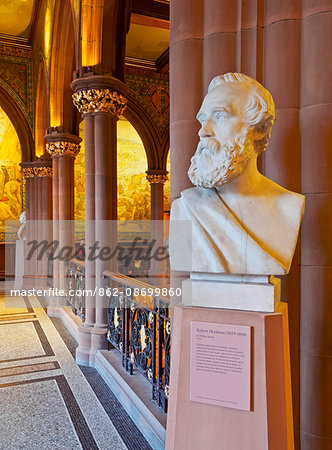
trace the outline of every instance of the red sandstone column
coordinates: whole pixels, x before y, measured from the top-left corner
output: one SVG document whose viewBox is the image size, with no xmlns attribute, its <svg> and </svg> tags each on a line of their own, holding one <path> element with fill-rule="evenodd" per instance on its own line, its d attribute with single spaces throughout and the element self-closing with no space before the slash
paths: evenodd
<svg viewBox="0 0 332 450">
<path fill-rule="evenodd" d="M 95 238 L 100 248 L 108 247 L 115 248 L 117 241 L 117 229 L 116 225 L 117 215 L 117 161 L 116 120 L 114 116 L 107 112 L 95 112 L 95 119 L 95 215 L 96 219 Z M 106 300 L 105 296 L 100 294 L 99 289 L 104 288 L 103 271 L 109 269 L 115 272 L 117 271 L 117 262 L 114 258 L 110 261 L 103 261 L 99 256 L 96 260 L 96 285 L 97 289 L 96 300 L 96 320 L 95 327 L 100 328 L 107 328 Z"/>
<path fill-rule="evenodd" d="M 52 198 L 53 200 L 52 205 L 53 205 L 52 209 L 53 227 L 52 225 L 53 233 L 53 241 L 59 242 L 59 179 L 58 172 L 59 174 L 58 161 L 58 157 L 53 154 L 52 159 L 53 174 L 52 187 Z M 60 277 L 60 264 L 58 259 L 54 259 L 53 264 L 53 287 L 59 289 L 60 287 L 59 283 Z"/>
<path fill-rule="evenodd" d="M 163 219 L 163 214 L 164 210 L 163 203 L 164 184 L 167 180 L 167 176 L 168 172 L 166 170 L 158 169 L 151 169 L 146 171 L 147 175 L 147 180 L 150 184 L 151 192 L 151 220 L 155 220 L 162 221 Z"/>
<path fill-rule="evenodd" d="M 41 178 L 41 186 L 42 208 L 41 214 L 42 228 L 42 240 L 46 240 L 50 244 L 52 241 L 52 185 L 52 179 L 51 177 L 52 173 L 52 169 L 50 168 L 46 170 Z M 43 259 L 41 269 L 41 275 L 46 279 L 48 275 L 48 259 L 46 253 Z"/>
<path fill-rule="evenodd" d="M 25 276 L 30 275 L 31 271 L 31 264 L 29 260 L 27 260 L 28 250 L 29 252 L 29 246 L 26 244 L 32 240 L 31 217 L 31 206 L 32 200 L 31 202 L 32 194 L 32 178 L 33 176 L 32 169 L 27 167 L 22 163 L 22 174 L 25 180 L 25 196 L 26 218 L 26 232 L 25 251 L 24 274 Z"/>
<path fill-rule="evenodd" d="M 171 190 L 171 198 L 174 199 L 180 196 L 181 191 L 192 186 L 186 174 L 190 164 L 190 160 L 197 147 L 199 124 L 195 117 L 202 101 L 202 77 L 203 47 L 202 43 L 203 31 L 203 0 L 173 0 L 170 4 L 171 27 L 170 48 L 170 90 L 171 94 L 170 131 L 171 165 L 172 169 Z"/>
<path fill-rule="evenodd" d="M 58 192 L 58 211 L 59 247 L 60 251 L 65 247 L 74 248 L 75 244 L 74 239 L 74 160 L 79 151 L 79 144 L 81 140 L 79 137 L 66 133 L 53 133 L 45 136 L 47 150 L 52 156 L 57 158 Z M 59 274 L 60 278 L 59 285 L 60 289 L 66 290 L 66 277 L 64 260 L 59 262 Z M 71 256 L 68 253 L 69 259 L 73 255 L 73 251 Z"/>
<path fill-rule="evenodd" d="M 31 198 L 31 213 L 32 223 L 31 221 L 32 239 L 34 241 L 38 241 L 38 201 L 37 178 L 35 172 L 32 179 Z M 35 252 L 31 259 L 31 273 L 32 277 L 37 277 L 38 273 L 37 252 Z M 29 246 L 30 250 L 33 246 Z"/>
<path fill-rule="evenodd" d="M 263 84 L 271 93 L 274 99 L 276 107 L 276 120 L 273 127 L 270 142 L 263 156 L 263 173 L 269 178 L 286 188 L 296 192 L 301 192 L 301 152 L 299 128 L 299 109 L 301 76 L 300 71 L 300 47 L 301 29 L 300 22 L 301 12 L 298 0 L 291 0 L 277 4 L 273 2 L 265 2 L 265 9 L 263 68 Z M 282 295 L 281 299 L 287 302 L 289 306 L 290 340 L 293 403 L 295 436 L 295 446 L 299 449 L 300 379 L 299 348 L 300 314 L 300 243 L 299 241 L 290 273 L 282 279 Z"/>
<path fill-rule="evenodd" d="M 260 82 L 262 81 L 263 53 L 263 37 L 264 15 L 264 0 L 250 0 L 248 1 L 242 1 L 238 2 L 237 15 L 237 28 L 236 51 L 236 72 L 243 73 L 252 77 Z"/>
<path fill-rule="evenodd" d="M 72 156 L 62 155 L 58 157 L 59 171 L 59 240 L 60 244 L 58 248 L 62 249 L 66 246 L 74 246 L 74 239 L 71 221 L 74 221 L 74 211 L 72 207 L 72 199 L 74 196 L 74 191 L 71 180 L 74 180 L 74 159 Z M 66 288 L 66 271 L 64 261 L 60 261 L 60 288 L 64 291 Z"/>
<path fill-rule="evenodd" d="M 26 244 L 35 239 L 39 242 L 46 238 L 43 220 L 50 211 L 51 205 L 47 200 L 51 194 L 51 184 L 52 170 L 50 161 L 46 159 L 38 159 L 37 161 L 22 163 L 23 171 L 23 176 L 26 180 L 26 189 L 25 193 L 26 199 L 26 216 L 27 220 L 26 231 Z M 46 265 L 46 256 L 41 260 L 37 260 L 37 254 L 39 251 L 38 249 L 30 261 L 25 260 L 25 275 L 38 277 L 43 286 L 46 284 L 46 277 L 47 273 L 45 269 Z M 31 245 L 27 245 L 26 250 L 26 257 L 31 249 Z M 32 283 L 36 283 L 35 279 Z"/>
<path fill-rule="evenodd" d="M 205 95 L 209 84 L 212 78 L 223 73 L 236 71 L 236 45 L 237 37 L 236 33 L 237 29 L 237 3 L 232 0 L 204 0 L 204 16 L 203 24 L 204 30 L 203 34 L 204 38 L 203 47 L 203 65 L 201 69 L 203 73 L 203 95 Z M 196 116 L 197 110 L 194 114 Z"/>
<path fill-rule="evenodd" d="M 36 219 L 34 226 L 36 234 L 36 239 L 40 244 L 44 241 L 50 242 L 50 238 L 47 227 L 48 227 L 47 218 L 49 217 L 51 209 L 51 203 L 48 202 L 50 194 L 51 180 L 52 173 L 51 162 L 49 159 L 38 159 L 34 168 L 35 175 L 36 195 L 38 206 Z M 36 274 L 42 287 L 47 286 L 47 254 L 45 253 L 39 258 L 37 258 L 37 272 Z"/>
<path fill-rule="evenodd" d="M 155 242 L 153 253 L 160 247 L 164 247 L 163 212 L 164 210 L 163 203 L 164 184 L 167 180 L 167 171 L 160 169 L 152 169 L 147 171 L 147 180 L 150 184 L 151 194 L 151 239 L 156 241 Z M 164 275 L 166 269 L 164 265 L 164 261 L 158 261 L 152 258 L 151 262 L 150 275 L 160 277 Z"/>
<path fill-rule="evenodd" d="M 84 118 L 92 112 L 91 118 L 84 124 L 88 126 L 88 136 L 84 136 L 88 141 L 86 151 L 91 165 L 89 169 L 89 185 L 86 186 L 90 208 L 89 217 L 95 219 L 94 238 L 93 244 L 98 243 L 97 254 L 103 246 L 113 250 L 117 243 L 117 232 L 116 221 L 117 217 L 116 138 L 116 120 L 124 111 L 126 104 L 125 96 L 129 89 L 120 81 L 110 76 L 95 75 L 78 79 L 72 82 L 72 88 L 75 92 L 73 96 L 74 104 L 82 114 Z M 102 295 L 99 288 L 104 288 L 103 271 L 107 269 L 117 270 L 116 260 L 107 260 L 103 254 L 104 262 L 98 254 L 95 264 L 95 285 L 90 287 L 97 288 L 95 303 L 95 317 L 91 316 L 89 320 L 94 321 L 94 327 L 80 327 L 79 347 L 75 358 L 80 364 L 93 365 L 96 352 L 107 346 L 106 340 L 107 322 L 106 296 Z M 110 221 L 114 221 L 113 226 Z"/>
<path fill-rule="evenodd" d="M 332 242 L 331 238 L 332 220 L 332 161 L 331 157 L 332 139 L 331 127 L 332 119 L 332 91 L 331 87 L 332 67 L 331 43 L 332 37 L 332 23 L 331 2 L 320 2 L 308 1 L 302 3 L 301 66 L 301 99 L 300 122 L 302 154 L 302 191 L 306 196 L 306 208 L 302 228 L 301 251 L 301 450 L 319 450 L 332 448 L 331 418 L 332 414 L 332 328 L 331 324 L 332 310 L 331 294 L 332 284 Z"/>
<path fill-rule="evenodd" d="M 37 202 L 38 206 L 37 211 L 37 219 L 35 225 L 36 233 L 36 237 L 38 241 L 39 242 L 43 240 L 43 234 L 42 225 L 43 227 L 42 219 L 43 205 L 42 200 L 43 202 L 42 193 L 42 177 L 38 174 L 35 181 L 36 182 L 37 196 Z M 36 275 L 40 278 L 42 276 L 43 268 L 42 270 L 43 264 L 42 259 L 37 258 L 37 271 Z"/>
<path fill-rule="evenodd" d="M 90 248 L 92 248 L 95 242 L 95 160 L 94 137 L 94 118 L 91 113 L 83 114 L 84 124 L 85 163 L 85 244 L 86 248 L 85 269 L 85 285 L 87 290 L 93 291 L 95 287 L 95 260 L 88 258 Z M 95 322 L 95 300 L 94 296 L 90 295 L 85 297 L 86 316 L 84 326 L 89 327 L 93 326 Z"/>
</svg>

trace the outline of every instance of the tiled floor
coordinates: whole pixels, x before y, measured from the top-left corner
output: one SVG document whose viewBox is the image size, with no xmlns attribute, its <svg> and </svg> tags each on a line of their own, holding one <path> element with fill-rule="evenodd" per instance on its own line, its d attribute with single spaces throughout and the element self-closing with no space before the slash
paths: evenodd
<svg viewBox="0 0 332 450">
<path fill-rule="evenodd" d="M 16 299 L 15 308 L 10 308 L 9 301 L 5 302 L 5 296 L 0 294 L 0 449 L 150 449 L 149 445 L 127 415 L 102 379 L 94 369 L 78 367 L 72 355 L 76 344 L 58 319 L 50 319 L 35 297 L 26 298 Z"/>
</svg>

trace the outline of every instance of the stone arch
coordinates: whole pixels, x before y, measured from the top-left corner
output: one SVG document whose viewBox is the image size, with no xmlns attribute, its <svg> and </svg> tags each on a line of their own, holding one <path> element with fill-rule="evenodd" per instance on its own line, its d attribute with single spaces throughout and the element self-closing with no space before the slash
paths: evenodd
<svg viewBox="0 0 332 450">
<path fill-rule="evenodd" d="M 23 162 L 27 161 L 31 161 L 34 153 L 34 143 L 31 129 L 29 124 L 24 114 L 20 108 L 15 101 L 7 91 L 0 85 L 0 105 L 3 109 L 11 121 L 15 129 L 19 139 L 21 147 L 22 157 Z"/>
<path fill-rule="evenodd" d="M 156 126 L 144 109 L 136 100 L 129 95 L 128 98 L 128 106 L 124 113 L 124 117 L 130 122 L 137 131 L 143 143 L 146 153 L 148 164 L 148 169 L 163 169 L 159 149 L 161 148 L 162 144 L 161 138 Z"/>
<path fill-rule="evenodd" d="M 45 71 L 45 66 L 43 61 L 41 59 L 38 67 L 37 86 L 36 106 L 35 121 L 35 152 L 36 156 L 40 156 L 44 154 L 44 137 L 47 129 L 49 125 L 49 112 L 48 97 L 46 80 Z"/>
<path fill-rule="evenodd" d="M 167 170 L 166 167 L 167 162 L 168 154 L 170 150 L 170 143 L 169 126 L 167 126 L 164 131 L 162 135 L 162 139 L 161 152 L 161 158 L 162 168 L 166 170 Z"/>
</svg>

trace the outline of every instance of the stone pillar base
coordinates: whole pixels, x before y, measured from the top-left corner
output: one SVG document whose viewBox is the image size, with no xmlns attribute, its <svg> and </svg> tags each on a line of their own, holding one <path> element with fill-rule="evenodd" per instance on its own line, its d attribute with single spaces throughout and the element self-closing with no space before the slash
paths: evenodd
<svg viewBox="0 0 332 450">
<path fill-rule="evenodd" d="M 79 328 L 79 345 L 76 351 L 76 360 L 77 364 L 87 366 L 94 367 L 96 354 L 99 350 L 103 350 L 107 349 L 107 342 L 106 338 L 107 328 L 100 328 L 83 326 Z"/>
<path fill-rule="evenodd" d="M 76 350 L 76 360 L 77 364 L 87 366 L 91 366 L 90 361 L 91 339 L 91 333 L 92 327 L 87 327 L 83 326 L 79 328 L 79 345 L 77 349 Z"/>
<path fill-rule="evenodd" d="M 270 314 L 264 313 L 225 310 L 204 308 L 176 306 L 173 311 L 172 338 L 172 352 L 170 382 L 170 391 L 166 443 L 166 450 L 177 450 L 184 449 L 199 450 L 205 448 L 221 448 L 231 450 L 239 450 L 294 449 L 293 423 L 291 391 L 287 303 L 280 303 L 278 311 Z M 250 391 L 251 407 L 248 411 L 190 401 L 190 321 L 251 326 L 251 372 Z"/>
</svg>

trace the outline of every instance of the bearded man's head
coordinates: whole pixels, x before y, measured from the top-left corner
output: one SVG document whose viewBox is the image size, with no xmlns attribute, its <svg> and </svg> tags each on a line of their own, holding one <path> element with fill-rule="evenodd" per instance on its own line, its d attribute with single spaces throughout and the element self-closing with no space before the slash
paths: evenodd
<svg viewBox="0 0 332 450">
<path fill-rule="evenodd" d="M 243 169 L 251 158 L 255 158 L 265 150 L 269 140 L 275 115 L 275 108 L 271 94 L 255 80 L 243 74 L 230 73 L 214 78 L 211 82 L 206 96 L 197 117 L 202 126 L 199 133 L 200 139 L 196 152 L 191 161 L 188 175 L 193 184 L 200 187 L 210 188 L 220 186 L 231 181 L 242 173 Z"/>
</svg>

